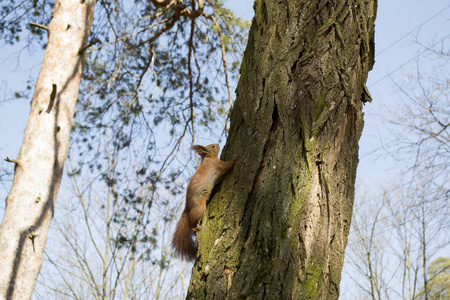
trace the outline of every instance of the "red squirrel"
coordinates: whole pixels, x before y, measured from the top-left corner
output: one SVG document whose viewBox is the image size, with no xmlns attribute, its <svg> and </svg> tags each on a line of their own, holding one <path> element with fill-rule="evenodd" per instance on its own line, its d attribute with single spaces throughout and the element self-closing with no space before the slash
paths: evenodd
<svg viewBox="0 0 450 300">
<path fill-rule="evenodd" d="M 232 168 L 238 156 L 234 156 L 233 160 L 224 162 L 218 158 L 219 148 L 219 144 L 212 144 L 207 146 L 194 145 L 190 148 L 195 151 L 201 156 L 202 161 L 190 181 L 187 188 L 185 208 L 175 230 L 172 241 L 172 246 L 177 254 L 183 259 L 191 261 L 196 258 L 197 244 L 194 239 L 194 233 L 200 229 L 197 226 L 199 221 L 204 215 L 206 208 L 206 203 L 217 179 L 222 175 L 226 173 Z"/>
</svg>

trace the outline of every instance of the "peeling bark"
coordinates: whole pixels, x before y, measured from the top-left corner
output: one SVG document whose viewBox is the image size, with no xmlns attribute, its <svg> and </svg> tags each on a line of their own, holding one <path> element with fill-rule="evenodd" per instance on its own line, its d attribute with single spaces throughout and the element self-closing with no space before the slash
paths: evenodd
<svg viewBox="0 0 450 300">
<path fill-rule="evenodd" d="M 79 52 L 87 42 L 92 22 L 95 1 L 91 0 L 80 1 L 76 0 L 64 1 L 55 1 L 51 22 L 48 28 L 49 32 L 48 43 L 43 62 L 37 81 L 22 145 L 16 161 L 14 180 L 6 201 L 6 208 L 0 229 L 0 299 L 30 299 L 40 270 L 49 227 L 54 213 L 54 206 L 60 183 L 69 142 L 71 127 L 84 61 L 83 54 Z"/>
<path fill-rule="evenodd" d="M 198 238 L 199 245 L 198 257 L 194 266 L 187 299 L 337 299 L 346 244 L 351 221 L 358 154 L 358 143 L 363 127 L 362 104 L 370 99 L 365 85 L 367 74 L 374 62 L 374 25 L 377 1 L 288 1 L 256 0 L 254 6 L 255 12 L 241 69 L 241 77 L 236 91 L 237 97 L 231 118 L 231 130 L 223 156 L 226 161 L 232 153 L 238 153 L 238 159 L 232 173 L 226 176 L 209 203 Z"/>
</svg>

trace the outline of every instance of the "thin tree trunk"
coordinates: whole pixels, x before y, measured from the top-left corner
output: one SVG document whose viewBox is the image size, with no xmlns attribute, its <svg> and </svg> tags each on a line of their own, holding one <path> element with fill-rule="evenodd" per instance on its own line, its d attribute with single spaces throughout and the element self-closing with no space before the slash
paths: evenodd
<svg viewBox="0 0 450 300">
<path fill-rule="evenodd" d="M 367 262 L 369 274 L 369 280 L 371 288 L 371 294 L 372 300 L 374 300 L 376 299 L 375 294 L 375 283 L 376 285 L 375 279 L 376 281 L 372 267 L 372 265 L 371 254 L 369 250 L 366 257 L 367 258 Z"/>
<path fill-rule="evenodd" d="M 43 62 L 37 81 L 33 98 L 31 102 L 31 110 L 22 145 L 17 158 L 13 183 L 6 200 L 6 210 L 0 229 L 0 299 L 30 299 L 41 267 L 49 226 L 54 213 L 54 205 L 59 188 L 68 147 L 72 121 L 84 62 L 82 51 L 87 42 L 93 18 L 95 0 L 60 0 L 55 2 L 51 21 L 49 25 L 48 43 Z"/>
<path fill-rule="evenodd" d="M 258 0 L 254 3 L 255 12 L 243 61 L 235 105 L 232 113 L 230 134 L 222 158 L 228 161 L 235 153 L 239 156 L 231 175 L 227 175 L 210 202 L 198 236 L 199 248 L 198 258 L 194 266 L 187 299 L 337 299 L 346 244 L 351 221 L 358 154 L 358 143 L 363 126 L 362 104 L 370 99 L 365 84 L 368 72 L 373 64 L 373 44 L 376 1 L 289 1 Z"/>
<path fill-rule="evenodd" d="M 427 273 L 427 249 L 426 230 L 427 226 L 426 221 L 425 219 L 426 215 L 424 207 L 425 203 L 425 199 L 422 198 L 421 201 L 422 201 L 421 210 L 421 226 L 422 232 L 421 236 L 422 256 L 423 280 L 423 284 L 424 300 L 428 300 L 429 296 Z"/>
</svg>

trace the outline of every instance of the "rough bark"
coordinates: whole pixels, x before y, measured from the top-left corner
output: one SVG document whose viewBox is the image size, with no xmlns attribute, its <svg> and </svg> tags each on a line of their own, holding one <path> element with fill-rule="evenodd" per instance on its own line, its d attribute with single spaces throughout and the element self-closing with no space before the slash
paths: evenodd
<svg viewBox="0 0 450 300">
<path fill-rule="evenodd" d="M 60 183 L 69 142 L 69 138 L 84 60 L 82 52 L 87 42 L 93 18 L 95 0 L 61 0 L 55 2 L 52 18 L 48 28 L 48 42 L 43 63 L 37 81 L 22 145 L 16 160 L 14 180 L 6 201 L 6 208 L 0 231 L 0 299 L 30 299 L 42 264 L 43 253 L 51 220 L 54 213 L 54 206 Z"/>
<path fill-rule="evenodd" d="M 256 0 L 254 6 L 255 12 L 241 69 L 241 77 L 236 91 L 237 97 L 231 118 L 231 129 L 223 155 L 225 160 L 238 153 L 238 159 L 232 173 L 226 176 L 209 203 L 198 238 L 199 246 L 198 257 L 194 266 L 187 299 L 337 299 L 346 243 L 351 221 L 358 154 L 358 143 L 363 127 L 362 104 L 371 99 L 365 86 L 368 71 L 372 68 L 374 51 L 373 39 L 377 1 L 365 1 L 290 1 Z"/>
</svg>

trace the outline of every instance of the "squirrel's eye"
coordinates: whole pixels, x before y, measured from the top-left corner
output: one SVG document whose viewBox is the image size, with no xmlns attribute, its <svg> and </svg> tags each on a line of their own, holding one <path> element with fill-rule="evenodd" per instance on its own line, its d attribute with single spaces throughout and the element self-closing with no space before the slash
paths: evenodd
<svg viewBox="0 0 450 300">
<path fill-rule="evenodd" d="M 215 148 L 214 144 L 212 147 L 213 148 Z"/>
</svg>

